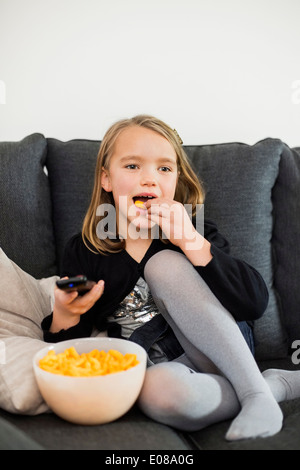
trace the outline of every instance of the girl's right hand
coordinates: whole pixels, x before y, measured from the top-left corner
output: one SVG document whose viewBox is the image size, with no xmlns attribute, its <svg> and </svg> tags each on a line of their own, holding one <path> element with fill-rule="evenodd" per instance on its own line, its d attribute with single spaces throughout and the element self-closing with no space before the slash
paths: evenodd
<svg viewBox="0 0 300 470">
<path fill-rule="evenodd" d="M 62 329 L 67 329 L 79 323 L 80 316 L 88 311 L 102 295 L 104 290 L 104 281 L 100 280 L 92 289 L 82 296 L 79 296 L 77 291 L 68 293 L 56 287 L 54 293 L 55 299 L 52 323 L 49 331 L 53 333 L 60 331 Z"/>
</svg>

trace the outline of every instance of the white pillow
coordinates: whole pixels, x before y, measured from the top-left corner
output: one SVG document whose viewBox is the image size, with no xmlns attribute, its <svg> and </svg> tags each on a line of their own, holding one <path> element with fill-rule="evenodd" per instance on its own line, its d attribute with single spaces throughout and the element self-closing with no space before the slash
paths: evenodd
<svg viewBox="0 0 300 470">
<path fill-rule="evenodd" d="M 48 411 L 48 407 L 41 397 L 34 375 L 32 364 L 33 355 L 47 344 L 43 340 L 41 325 L 43 318 L 51 313 L 54 299 L 54 288 L 57 277 L 53 277 L 37 280 L 22 270 L 6 256 L 0 248 L 0 407 L 10 412 L 33 415 Z"/>
</svg>

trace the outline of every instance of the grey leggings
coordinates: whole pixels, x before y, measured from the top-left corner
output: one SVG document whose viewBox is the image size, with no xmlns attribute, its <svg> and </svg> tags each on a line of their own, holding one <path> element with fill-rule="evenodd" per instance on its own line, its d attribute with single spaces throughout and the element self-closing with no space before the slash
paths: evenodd
<svg viewBox="0 0 300 470">
<path fill-rule="evenodd" d="M 185 352 L 183 356 L 173 361 L 156 364 L 147 369 L 145 381 L 138 403 L 145 414 L 155 420 L 183 430 L 198 430 L 216 422 L 235 417 L 249 394 L 271 392 L 263 378 L 239 328 L 230 313 L 223 307 L 191 264 L 182 254 L 169 250 L 165 250 L 151 257 L 145 268 L 145 277 L 153 297 L 161 312 L 173 330 Z"/>
</svg>

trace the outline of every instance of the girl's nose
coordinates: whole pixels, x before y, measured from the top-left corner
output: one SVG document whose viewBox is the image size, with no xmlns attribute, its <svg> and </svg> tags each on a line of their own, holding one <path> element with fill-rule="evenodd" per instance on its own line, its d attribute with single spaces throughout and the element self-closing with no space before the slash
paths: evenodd
<svg viewBox="0 0 300 470">
<path fill-rule="evenodd" d="M 141 185 L 148 186 L 153 186 L 157 184 L 155 176 L 153 172 L 149 171 L 145 172 L 141 175 Z"/>
</svg>

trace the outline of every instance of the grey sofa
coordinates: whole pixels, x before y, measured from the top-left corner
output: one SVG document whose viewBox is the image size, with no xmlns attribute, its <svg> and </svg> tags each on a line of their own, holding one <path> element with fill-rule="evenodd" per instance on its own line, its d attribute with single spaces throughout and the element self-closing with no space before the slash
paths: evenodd
<svg viewBox="0 0 300 470">
<path fill-rule="evenodd" d="M 269 288 L 270 300 L 266 313 L 255 325 L 256 358 L 261 370 L 271 367 L 299 369 L 300 309 L 300 148 L 291 149 L 279 139 L 267 138 L 252 146 L 236 143 L 185 147 L 191 162 L 206 188 L 205 216 L 215 221 L 221 231 L 231 243 L 232 254 L 246 260 L 261 272 Z M 58 275 L 63 248 L 68 238 L 79 230 L 91 193 L 95 163 L 100 142 L 80 139 L 64 142 L 35 133 L 18 142 L 0 142 L 0 245 L 6 255 L 23 269 L 38 279 Z M 135 406 L 124 416 L 115 422 L 106 425 L 86 427 L 65 422 L 52 413 L 37 413 L 29 416 L 24 410 L 13 412 L 4 406 L 0 411 L 0 449 L 76 449 L 173 451 L 188 452 L 201 450 L 278 449 L 287 450 L 300 449 L 300 399 L 281 403 L 285 418 L 282 431 L 274 437 L 227 443 L 224 437 L 230 422 L 223 422 L 197 432 L 184 433 L 149 420 Z M 0 323 L 0 341 L 5 337 Z"/>
</svg>

